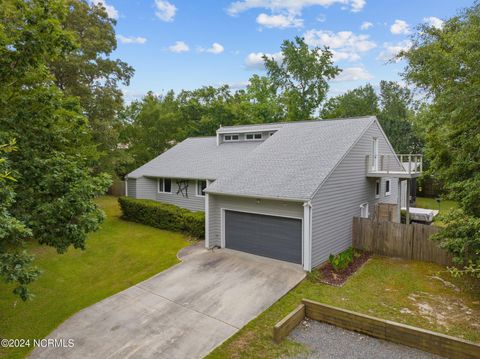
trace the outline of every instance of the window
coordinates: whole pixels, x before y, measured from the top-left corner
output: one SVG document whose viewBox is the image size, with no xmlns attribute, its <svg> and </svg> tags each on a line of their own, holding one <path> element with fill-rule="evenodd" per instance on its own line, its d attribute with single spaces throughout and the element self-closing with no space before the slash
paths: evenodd
<svg viewBox="0 0 480 359">
<path fill-rule="evenodd" d="M 380 180 L 376 180 L 375 185 L 375 198 L 379 198 L 380 196 L 381 187 L 381 183 Z"/>
<path fill-rule="evenodd" d="M 364 203 L 360 205 L 360 216 L 363 218 L 369 218 L 369 205 L 368 203 Z"/>
<path fill-rule="evenodd" d="M 385 183 L 385 196 L 389 196 L 391 193 L 391 180 L 386 180 Z"/>
<path fill-rule="evenodd" d="M 205 196 L 205 192 L 204 191 L 207 185 L 207 182 L 204 180 L 197 180 L 197 196 Z"/>
<path fill-rule="evenodd" d="M 250 133 L 246 134 L 246 140 L 261 140 L 262 138 L 262 133 Z"/>
<path fill-rule="evenodd" d="M 169 178 L 159 178 L 158 181 L 158 192 L 163 193 L 171 193 L 171 179 Z"/>
<path fill-rule="evenodd" d="M 239 139 L 239 135 L 237 134 L 233 134 L 231 135 L 224 135 L 224 141 L 238 141 Z"/>
</svg>

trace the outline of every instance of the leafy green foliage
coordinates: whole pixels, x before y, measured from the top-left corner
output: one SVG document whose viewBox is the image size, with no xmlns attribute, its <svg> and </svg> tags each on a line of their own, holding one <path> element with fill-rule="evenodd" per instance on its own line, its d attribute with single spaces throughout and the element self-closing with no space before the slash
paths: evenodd
<svg viewBox="0 0 480 359">
<path fill-rule="evenodd" d="M 418 130 L 414 125 L 415 114 L 412 103 L 412 95 L 410 90 L 393 81 L 381 81 L 379 94 L 376 93 L 372 85 L 368 84 L 364 86 L 348 91 L 344 94 L 329 99 L 325 104 L 321 112 L 321 118 L 340 118 L 371 115 L 377 116 L 391 143 L 397 153 L 417 153 L 421 151 L 422 146 L 422 140 Z"/>
<path fill-rule="evenodd" d="M 355 257 L 355 253 L 354 249 L 351 247 L 346 250 L 336 255 L 331 254 L 329 257 L 329 261 L 335 271 L 338 272 L 342 271 L 348 267 L 353 261 Z"/>
<path fill-rule="evenodd" d="M 135 199 L 127 197 L 120 197 L 119 202 L 123 214 L 122 218 L 139 223 L 145 224 L 154 227 L 167 230 L 178 231 L 184 232 L 196 238 L 204 238 L 205 234 L 205 214 L 202 212 L 194 212 L 172 205 L 150 200 L 139 199 Z"/>
<path fill-rule="evenodd" d="M 331 97 L 324 105 L 320 114 L 321 117 L 326 119 L 331 118 L 343 118 L 359 116 L 375 115 L 379 113 L 379 99 L 372 85 L 368 84 L 357 88 L 335 97 Z"/>
<path fill-rule="evenodd" d="M 25 286 L 39 274 L 28 266 L 32 258 L 20 251 L 24 237 L 34 237 L 41 243 L 53 246 L 60 252 L 65 252 L 71 244 L 76 248 L 84 248 L 87 233 L 96 230 L 103 218 L 103 212 L 92 202 L 93 198 L 106 190 L 110 182 L 107 175 L 94 176 L 90 168 L 99 156 L 92 138 L 90 127 L 77 100 L 64 94 L 55 84 L 48 66 L 51 62 L 64 57 L 76 49 L 75 37 L 63 27 L 69 7 L 65 1 L 59 0 L 4 0 L 0 9 L 0 143 L 15 137 L 19 150 L 7 153 L 10 170 L 16 180 L 9 184 L 10 191 L 15 194 L 15 203 L 8 208 L 12 218 L 18 220 L 14 236 L 7 233 L 9 251 L 1 270 L 8 275 L 9 280 L 19 282 L 21 286 L 17 292 L 24 299 L 28 296 Z M 22 237 L 17 233 L 25 225 Z"/>
<path fill-rule="evenodd" d="M 280 100 L 285 107 L 287 112 L 287 119 L 291 121 L 300 120 L 306 120 L 311 118 L 313 114 L 324 100 L 329 88 L 328 81 L 336 77 L 341 71 L 338 67 L 333 65 L 332 54 L 328 48 L 321 49 L 317 47 L 310 49 L 303 38 L 296 37 L 294 41 L 285 40 L 281 46 L 282 59 L 278 62 L 273 58 L 264 57 L 265 64 L 267 75 L 271 80 L 274 87 L 278 88 L 281 93 Z"/>
<path fill-rule="evenodd" d="M 16 150 L 15 142 L 13 139 L 11 142 L 0 146 L 0 251 L 0 275 L 6 283 L 16 283 L 17 286 L 13 289 L 14 293 L 20 296 L 23 300 L 27 300 L 31 295 L 27 289 L 27 285 L 36 279 L 40 272 L 32 265 L 33 257 L 26 252 L 21 250 L 24 245 L 24 240 L 31 236 L 31 231 L 19 220 L 11 215 L 11 208 L 15 201 L 15 194 L 11 185 L 15 180 L 11 174 L 5 154 L 10 153 Z"/>
<path fill-rule="evenodd" d="M 466 9 L 458 15 L 446 21 L 442 29 L 426 26 L 422 26 L 414 38 L 412 48 L 399 54 L 409 62 L 405 72 L 405 78 L 424 91 L 430 103 L 425 109 L 418 125 L 425 130 L 426 153 L 430 159 L 431 173 L 444 182 L 452 198 L 458 201 L 461 211 L 454 212 L 447 220 L 447 225 L 437 236 L 464 266 L 472 265 L 478 269 L 480 264 L 478 221 L 480 217 L 480 125 L 480 68 L 478 64 L 480 60 L 480 48 L 478 44 L 478 35 L 480 31 L 480 4 L 476 1 L 473 6 Z"/>
<path fill-rule="evenodd" d="M 74 51 L 69 51 L 62 56 L 54 58 L 48 62 L 48 66 L 54 78 L 54 82 L 65 95 L 77 97 L 92 130 L 92 138 L 100 152 L 100 156 L 95 164 L 96 171 L 112 173 L 118 162 L 122 160 L 121 153 L 117 148 L 121 126 L 118 114 L 123 107 L 123 94 L 118 85 L 128 85 L 134 71 L 132 67 L 120 60 L 110 58 L 111 53 L 115 50 L 117 45 L 114 28 L 115 20 L 109 18 L 103 7 L 86 0 L 64 0 L 67 9 L 64 17 L 61 21 L 64 32 L 70 34 L 76 47 Z"/>
</svg>

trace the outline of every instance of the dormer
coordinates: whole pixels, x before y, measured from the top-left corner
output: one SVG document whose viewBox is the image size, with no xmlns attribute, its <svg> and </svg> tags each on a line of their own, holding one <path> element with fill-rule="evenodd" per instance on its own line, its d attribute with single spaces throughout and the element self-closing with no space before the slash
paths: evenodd
<svg viewBox="0 0 480 359">
<path fill-rule="evenodd" d="M 247 142 L 253 142 L 264 141 L 273 135 L 281 127 L 272 125 L 254 125 L 250 126 L 242 126 L 220 127 L 217 131 L 217 145 L 224 143 Z"/>
</svg>

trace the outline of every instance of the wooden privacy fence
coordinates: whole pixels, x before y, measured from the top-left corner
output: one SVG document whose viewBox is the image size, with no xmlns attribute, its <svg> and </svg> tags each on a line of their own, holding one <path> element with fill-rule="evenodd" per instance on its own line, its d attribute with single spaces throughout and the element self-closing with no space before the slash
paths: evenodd
<svg viewBox="0 0 480 359">
<path fill-rule="evenodd" d="M 289 334 L 292 329 L 306 317 L 342 328 L 350 330 L 395 343 L 408 346 L 449 358 L 466 359 L 480 358 L 480 345 L 475 343 L 438 333 L 390 321 L 373 317 L 309 300 L 303 299 L 302 304 L 275 326 L 273 332 L 274 340 L 278 343 Z"/>
<path fill-rule="evenodd" d="M 436 263 L 442 265 L 452 265 L 452 256 L 446 251 L 438 246 L 438 242 L 431 240 L 430 237 L 438 231 L 437 227 L 428 225 L 418 224 L 404 224 L 385 221 L 381 222 L 365 218 L 354 217 L 353 222 L 352 235 L 353 247 L 362 250 L 371 252 L 375 254 Z"/>
</svg>

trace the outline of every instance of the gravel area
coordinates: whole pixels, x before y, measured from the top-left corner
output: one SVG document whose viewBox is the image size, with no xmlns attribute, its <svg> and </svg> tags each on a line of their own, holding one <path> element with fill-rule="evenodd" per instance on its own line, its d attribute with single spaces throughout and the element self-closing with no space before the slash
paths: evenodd
<svg viewBox="0 0 480 359">
<path fill-rule="evenodd" d="M 289 335 L 290 339 L 303 344 L 309 348 L 309 352 L 295 357 L 300 359 L 313 358 L 318 358 L 327 359 L 331 358 L 354 359 L 408 359 L 440 359 L 441 357 L 408 347 L 392 343 L 343 329 L 328 324 L 306 319 Z"/>
</svg>

